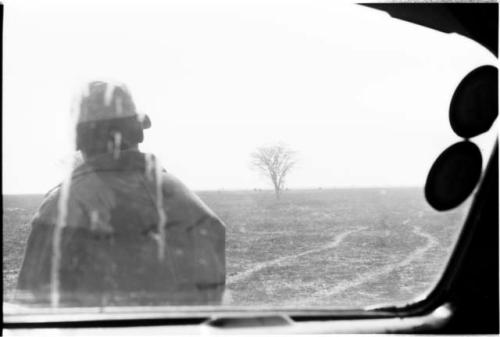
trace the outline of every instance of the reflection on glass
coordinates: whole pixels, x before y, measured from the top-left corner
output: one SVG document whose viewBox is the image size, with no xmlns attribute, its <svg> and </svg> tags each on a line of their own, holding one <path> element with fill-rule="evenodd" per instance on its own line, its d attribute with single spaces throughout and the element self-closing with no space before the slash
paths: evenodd
<svg viewBox="0 0 500 337">
<path fill-rule="evenodd" d="M 76 124 L 76 149 L 82 153 L 83 162 L 70 171 L 67 179 L 45 197 L 40 208 L 32 222 L 25 255 L 18 279 L 15 302 L 33 305 L 70 306 L 201 304 L 216 304 L 220 302 L 225 282 L 225 226 L 210 209 L 178 180 L 164 170 L 156 156 L 139 152 L 138 144 L 142 142 L 144 125 L 139 119 L 129 91 L 125 86 L 106 82 L 91 82 L 79 99 Z"/>
<path fill-rule="evenodd" d="M 458 141 L 447 119 L 452 90 L 471 69 L 493 62 L 494 58 L 464 37 L 444 34 L 387 17 L 384 13 L 360 6 L 327 2 L 205 3 L 194 1 L 139 6 L 126 2 L 118 8 L 104 1 L 97 9 L 83 2 L 40 8 L 13 4 L 6 16 L 10 34 L 6 43 L 4 127 L 4 301 L 30 307 L 169 305 L 215 305 L 311 308 L 320 306 L 355 307 L 383 304 L 405 304 L 432 288 L 442 272 L 468 210 L 470 199 L 452 211 L 436 212 L 424 200 L 423 185 L 434 159 L 448 146 Z M 493 144 L 492 133 L 474 138 L 486 162 Z M 72 86 L 83 84 L 70 115 L 68 109 Z M 117 78 L 123 82 L 96 79 Z M 121 14 L 109 17 L 108 10 Z M 35 63 L 28 55 L 37 55 Z"/>
</svg>

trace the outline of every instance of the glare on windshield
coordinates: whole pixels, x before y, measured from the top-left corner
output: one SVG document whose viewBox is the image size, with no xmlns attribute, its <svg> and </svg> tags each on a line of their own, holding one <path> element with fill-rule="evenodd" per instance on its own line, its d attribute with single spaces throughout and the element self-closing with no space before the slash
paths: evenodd
<svg viewBox="0 0 500 337">
<path fill-rule="evenodd" d="M 470 40 L 406 23 L 360 5 L 321 1 L 215 2 L 190 1 L 140 4 L 136 2 L 48 2 L 43 6 L 21 0 L 6 11 L 3 173 L 4 301 L 27 307 L 92 307 L 154 305 L 264 306 L 298 308 L 332 307 L 357 308 L 374 305 L 407 303 L 431 290 L 442 272 L 463 223 L 471 199 L 450 211 L 438 212 L 424 198 L 424 184 L 434 160 L 445 148 L 462 139 L 449 127 L 448 112 L 451 97 L 459 81 L 474 68 L 493 62 L 493 57 Z M 493 143 L 491 132 L 475 139 L 485 162 Z"/>
</svg>

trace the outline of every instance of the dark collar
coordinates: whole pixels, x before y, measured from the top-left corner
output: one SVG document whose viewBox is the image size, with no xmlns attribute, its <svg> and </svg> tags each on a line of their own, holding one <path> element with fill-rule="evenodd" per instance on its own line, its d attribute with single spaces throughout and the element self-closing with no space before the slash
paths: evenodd
<svg viewBox="0 0 500 337">
<path fill-rule="evenodd" d="M 146 169 L 147 165 L 146 161 L 146 157 L 150 158 L 149 169 L 154 170 L 156 158 L 153 154 L 147 154 L 134 150 L 125 150 L 120 152 L 119 157 L 115 159 L 113 154 L 105 154 L 93 157 L 86 160 L 74 169 L 72 175 L 72 180 L 90 173 L 103 172 L 132 171 L 141 172 L 146 174 Z M 49 195 L 54 191 L 61 187 L 61 183 L 60 183 L 49 191 L 45 196 Z M 162 167 L 161 170 L 163 174 L 167 171 Z"/>
<path fill-rule="evenodd" d="M 73 178 L 80 175 L 98 171 L 140 171 L 145 172 L 146 166 L 146 154 L 133 150 L 126 150 L 120 152 L 118 157 L 116 158 L 111 154 L 98 155 L 88 159 L 83 163 L 74 169 L 73 174 Z M 155 156 L 151 155 L 152 165 L 154 165 Z"/>
</svg>

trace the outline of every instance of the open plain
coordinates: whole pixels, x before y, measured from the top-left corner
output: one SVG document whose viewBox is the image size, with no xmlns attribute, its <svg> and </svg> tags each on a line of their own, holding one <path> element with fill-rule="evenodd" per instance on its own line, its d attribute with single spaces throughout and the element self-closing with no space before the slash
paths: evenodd
<svg viewBox="0 0 500 337">
<path fill-rule="evenodd" d="M 423 295 L 432 288 L 444 269 L 462 225 L 467 205 L 452 211 L 439 213 L 426 204 L 422 190 L 417 188 L 360 188 L 354 189 L 287 190 L 278 201 L 271 191 L 204 191 L 197 193 L 220 217 L 227 225 L 226 240 L 227 286 L 224 304 L 240 306 L 284 306 L 297 308 L 318 306 L 357 307 L 385 304 L 405 304 Z M 4 300 L 9 301 L 12 297 L 18 272 L 22 262 L 24 248 L 29 234 L 29 222 L 42 200 L 42 195 L 3 195 L 3 268 Z"/>
</svg>

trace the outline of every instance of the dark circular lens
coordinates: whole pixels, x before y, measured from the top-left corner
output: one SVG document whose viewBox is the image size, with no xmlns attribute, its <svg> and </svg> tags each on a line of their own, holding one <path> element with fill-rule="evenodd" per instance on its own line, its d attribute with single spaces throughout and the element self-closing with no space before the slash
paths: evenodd
<svg viewBox="0 0 500 337">
<path fill-rule="evenodd" d="M 483 133 L 489 130 L 498 114 L 498 68 L 488 65 L 477 68 L 468 74 L 460 83 L 455 91 L 451 101 L 449 115 L 450 123 L 452 128 L 457 135 L 464 138 L 470 138 Z"/>
<path fill-rule="evenodd" d="M 430 205 L 437 210 L 442 211 L 451 209 L 459 205 L 471 194 L 479 180 L 482 168 L 482 157 L 479 149 L 475 144 L 468 141 L 462 141 L 451 146 L 441 153 L 434 163 L 428 175 L 425 187 L 425 196 Z"/>
</svg>

